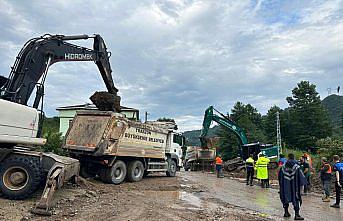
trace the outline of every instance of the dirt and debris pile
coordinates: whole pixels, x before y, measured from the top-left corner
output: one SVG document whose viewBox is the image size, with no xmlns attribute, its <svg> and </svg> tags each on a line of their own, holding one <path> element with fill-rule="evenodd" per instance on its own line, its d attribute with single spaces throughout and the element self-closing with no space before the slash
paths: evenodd
<svg viewBox="0 0 343 221">
<path fill-rule="evenodd" d="M 115 94 L 112 94 L 108 92 L 104 91 L 99 91 L 101 92 L 95 92 L 90 98 L 90 99 L 99 110 L 104 111 L 111 111 L 120 112 L 121 108 L 120 107 L 120 102 L 121 98 Z"/>
</svg>

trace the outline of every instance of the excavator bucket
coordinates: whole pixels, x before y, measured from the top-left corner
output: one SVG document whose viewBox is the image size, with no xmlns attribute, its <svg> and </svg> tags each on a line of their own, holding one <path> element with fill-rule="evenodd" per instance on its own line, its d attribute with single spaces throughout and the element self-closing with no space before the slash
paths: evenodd
<svg viewBox="0 0 343 221">
<path fill-rule="evenodd" d="M 39 201 L 32 210 L 31 212 L 35 214 L 44 215 L 48 215 L 46 216 L 52 215 L 51 211 L 51 207 L 53 196 L 56 190 L 63 186 L 64 182 L 73 179 L 74 179 L 75 183 L 79 174 L 80 164 L 78 160 L 72 158 L 59 156 L 59 155 L 48 153 L 43 153 L 42 162 L 43 168 L 50 168 L 48 173 L 44 191 Z"/>
</svg>

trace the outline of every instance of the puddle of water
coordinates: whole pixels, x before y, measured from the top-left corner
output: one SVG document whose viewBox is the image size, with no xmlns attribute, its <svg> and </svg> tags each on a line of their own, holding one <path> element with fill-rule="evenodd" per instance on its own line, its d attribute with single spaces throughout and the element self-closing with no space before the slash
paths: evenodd
<svg viewBox="0 0 343 221">
<path fill-rule="evenodd" d="M 180 184 L 181 188 L 191 188 L 191 186 L 189 185 L 184 184 Z"/>
<path fill-rule="evenodd" d="M 193 194 L 183 191 L 181 192 L 180 193 L 180 197 L 179 199 L 187 203 L 188 204 L 189 204 L 196 207 L 201 207 L 202 201 L 201 199 Z"/>
<path fill-rule="evenodd" d="M 171 202 L 173 204 L 172 207 L 175 207 L 191 210 L 216 209 L 218 205 L 212 202 L 209 202 L 201 199 L 200 193 L 191 193 L 184 191 L 163 191 L 145 190 L 147 191 L 138 192 L 135 194 L 144 195 L 148 195 L 151 197 L 156 198 L 160 200 L 166 201 L 166 200 Z"/>
<path fill-rule="evenodd" d="M 181 179 L 186 182 L 189 181 L 188 179 L 184 178 Z"/>
</svg>

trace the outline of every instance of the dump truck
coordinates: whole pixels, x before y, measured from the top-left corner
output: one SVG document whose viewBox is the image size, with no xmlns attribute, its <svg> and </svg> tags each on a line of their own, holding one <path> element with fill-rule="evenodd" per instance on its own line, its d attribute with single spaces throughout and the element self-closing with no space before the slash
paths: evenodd
<svg viewBox="0 0 343 221">
<path fill-rule="evenodd" d="M 70 156 L 80 161 L 81 167 L 81 174 L 85 176 L 99 176 L 102 181 L 106 183 L 119 184 L 125 180 L 133 182 L 140 181 L 143 177 L 152 172 L 165 172 L 167 176 L 171 177 L 175 176 L 179 165 L 181 165 L 182 147 L 184 140 L 179 134 L 175 133 L 174 129 L 175 125 L 169 126 L 160 122 L 145 122 L 145 123 L 129 120 L 123 115 L 119 113 L 100 111 L 81 111 L 76 113 L 69 129 L 66 134 L 63 149 L 67 151 Z"/>
<path fill-rule="evenodd" d="M 196 146 L 188 146 L 187 149 L 184 163 L 184 167 L 185 171 L 192 170 L 190 171 L 209 170 L 213 169 L 213 167 L 216 155 L 216 149 L 214 148 L 204 149 L 200 147 Z"/>
<path fill-rule="evenodd" d="M 84 35 L 67 36 L 48 34 L 28 40 L 19 53 L 8 77 L 0 76 L 0 196 L 15 200 L 28 198 L 40 187 L 45 183 L 45 187 L 41 198 L 32 211 L 35 213 L 49 215 L 54 192 L 63 185 L 64 181 L 76 178 L 79 174 L 79 160 L 68 157 L 64 157 L 49 153 L 43 153 L 38 150 L 46 143 L 46 139 L 42 138 L 42 122 L 44 118 L 43 105 L 43 99 L 45 92 L 44 84 L 48 74 L 48 70 L 51 65 L 58 62 L 68 62 L 91 61 L 96 64 L 107 88 L 106 96 L 107 102 L 103 98 L 99 104 L 106 103 L 105 107 L 114 112 L 120 112 L 120 98 L 117 94 L 118 90 L 114 85 L 109 58 L 111 54 L 107 50 L 104 40 L 100 35 L 96 34 L 92 36 Z M 69 41 L 93 39 L 93 50 L 70 43 Z"/>
</svg>

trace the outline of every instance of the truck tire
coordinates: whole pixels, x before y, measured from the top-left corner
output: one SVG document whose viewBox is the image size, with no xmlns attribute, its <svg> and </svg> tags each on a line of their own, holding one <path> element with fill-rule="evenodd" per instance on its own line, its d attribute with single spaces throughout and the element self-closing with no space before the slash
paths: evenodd
<svg viewBox="0 0 343 221">
<path fill-rule="evenodd" d="M 108 183 L 115 184 L 119 184 L 123 182 L 126 176 L 127 172 L 126 164 L 122 161 L 121 160 L 117 160 L 112 167 L 102 169 L 101 173 L 100 171 L 100 176 L 103 182 Z"/>
<path fill-rule="evenodd" d="M 176 174 L 177 166 L 175 161 L 169 158 L 167 160 L 168 166 L 168 170 L 166 171 L 166 175 L 169 177 L 174 177 Z"/>
<path fill-rule="evenodd" d="M 6 198 L 16 200 L 25 199 L 29 197 L 37 190 L 41 183 L 43 179 L 43 175 L 41 166 L 40 161 L 32 157 L 23 156 L 17 155 L 19 156 L 12 156 L 3 161 L 0 165 L 0 192 L 2 192 L 2 196 Z"/>
<path fill-rule="evenodd" d="M 80 168 L 80 172 L 79 172 L 81 177 L 86 178 L 91 178 L 96 176 L 97 175 L 89 171 L 87 166 L 81 165 Z"/>
<path fill-rule="evenodd" d="M 141 181 L 144 175 L 144 166 L 142 162 L 138 160 L 133 161 L 129 162 L 127 174 L 127 177 L 128 181 L 132 182 L 136 182 Z"/>
</svg>

